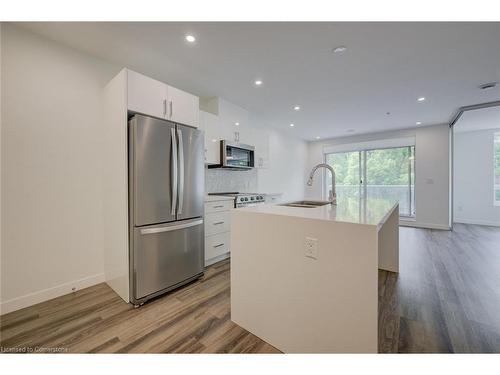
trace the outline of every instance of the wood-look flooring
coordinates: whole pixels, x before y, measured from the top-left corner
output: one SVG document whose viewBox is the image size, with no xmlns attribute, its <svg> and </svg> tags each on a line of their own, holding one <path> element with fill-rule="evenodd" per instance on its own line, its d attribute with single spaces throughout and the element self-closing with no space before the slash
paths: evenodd
<svg viewBox="0 0 500 375">
<path fill-rule="evenodd" d="M 400 227 L 400 274 L 394 274 L 379 270 L 379 353 L 500 353 L 500 228 L 474 225 L 454 224 L 454 231 L 448 231 L 406 228 Z"/>
<path fill-rule="evenodd" d="M 140 352 L 157 353 L 278 353 L 278 350 L 230 321 L 230 306 L 229 261 L 224 261 L 207 268 L 203 278 L 180 289 L 152 301 L 137 309 L 125 303 L 104 283 L 24 309 L 0 317 L 0 343 L 4 351 L 14 347 L 26 351 L 83 353 L 87 352 L 130 353 Z M 500 352 L 500 228 L 457 224 L 453 232 L 400 227 L 400 274 L 379 271 L 379 352 L 386 353 L 458 352 L 463 353 L 486 352 Z"/>
</svg>

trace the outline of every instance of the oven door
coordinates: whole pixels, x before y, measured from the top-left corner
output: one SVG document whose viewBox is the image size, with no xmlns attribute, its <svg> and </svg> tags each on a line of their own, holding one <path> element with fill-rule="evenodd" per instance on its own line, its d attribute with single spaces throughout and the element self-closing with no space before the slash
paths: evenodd
<svg viewBox="0 0 500 375">
<path fill-rule="evenodd" d="M 245 169 L 250 169 L 254 167 L 254 148 L 253 146 L 230 142 L 223 140 L 221 143 L 221 156 L 222 166 L 226 168 Z"/>
</svg>

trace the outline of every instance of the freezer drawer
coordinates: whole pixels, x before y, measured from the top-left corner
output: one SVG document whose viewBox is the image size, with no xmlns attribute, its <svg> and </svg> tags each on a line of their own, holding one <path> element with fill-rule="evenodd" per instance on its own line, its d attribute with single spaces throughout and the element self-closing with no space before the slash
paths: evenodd
<svg viewBox="0 0 500 375">
<path fill-rule="evenodd" d="M 135 302 L 143 298 L 171 288 L 203 272 L 204 258 L 204 241 L 203 218 L 191 219 L 172 223 L 134 228 L 133 239 L 132 263 L 133 267 L 133 278 L 132 285 Z"/>
</svg>

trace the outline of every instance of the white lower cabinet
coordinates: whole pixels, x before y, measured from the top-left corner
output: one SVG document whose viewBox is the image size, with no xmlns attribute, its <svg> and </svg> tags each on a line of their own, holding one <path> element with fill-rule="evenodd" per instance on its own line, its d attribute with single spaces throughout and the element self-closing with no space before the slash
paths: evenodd
<svg viewBox="0 0 500 375">
<path fill-rule="evenodd" d="M 217 258 L 225 254 L 229 253 L 230 232 L 221 233 L 209 236 L 206 236 L 205 241 L 205 255 L 206 263 L 212 259 Z"/>
<path fill-rule="evenodd" d="M 281 203 L 282 199 L 282 193 L 277 193 L 273 194 L 266 194 L 265 202 L 269 204 L 273 204 Z"/>
<path fill-rule="evenodd" d="M 205 266 L 207 266 L 229 257 L 230 251 L 230 211 L 234 206 L 233 200 L 223 199 L 218 201 L 211 198 L 210 202 L 205 202 Z"/>
<path fill-rule="evenodd" d="M 226 232 L 230 231 L 230 214 L 229 210 L 224 212 L 206 213 L 205 216 L 205 235 L 211 235 L 219 233 Z"/>
</svg>

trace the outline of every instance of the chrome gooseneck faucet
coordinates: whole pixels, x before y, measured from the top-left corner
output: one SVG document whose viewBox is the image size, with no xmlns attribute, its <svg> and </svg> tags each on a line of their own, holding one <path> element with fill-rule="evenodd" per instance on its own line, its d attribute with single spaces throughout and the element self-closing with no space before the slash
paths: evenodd
<svg viewBox="0 0 500 375">
<path fill-rule="evenodd" d="M 329 194 L 329 200 L 331 204 L 335 205 L 337 204 L 336 189 L 335 171 L 334 170 L 330 165 L 323 163 L 316 165 L 312 170 L 310 174 L 309 179 L 307 183 L 308 186 L 312 186 L 314 174 L 318 168 L 325 168 L 329 170 L 330 170 L 332 178 L 332 189 L 330 189 Z"/>
</svg>

